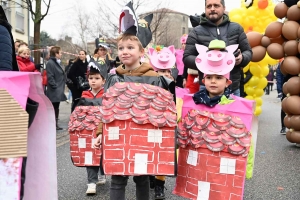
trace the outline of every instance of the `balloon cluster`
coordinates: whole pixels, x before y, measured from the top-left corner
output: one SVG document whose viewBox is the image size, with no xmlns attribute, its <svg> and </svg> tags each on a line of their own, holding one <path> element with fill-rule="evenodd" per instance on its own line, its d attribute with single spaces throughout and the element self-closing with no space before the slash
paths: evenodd
<svg viewBox="0 0 300 200">
<path fill-rule="evenodd" d="M 253 56 L 251 61 L 243 70 L 245 74 L 245 82 L 244 88 L 247 95 L 245 98 L 256 101 L 256 107 L 254 113 L 256 116 L 260 115 L 262 111 L 261 107 L 263 102 L 261 97 L 264 93 L 264 89 L 268 83 L 266 77 L 269 72 L 268 64 L 273 65 L 278 63 L 278 61 L 271 58 L 267 53 L 267 46 L 271 43 L 270 38 L 266 37 L 262 34 L 264 33 L 267 26 L 269 24 L 277 19 L 273 12 L 275 6 L 271 0 L 253 0 L 251 1 L 247 0 L 246 2 L 243 0 L 242 7 L 237 9 L 233 9 L 229 14 L 230 20 L 238 23 L 242 26 L 247 34 L 248 39 L 253 52 Z"/>
<path fill-rule="evenodd" d="M 274 8 L 275 6 L 272 1 L 273 0 L 247 0 L 247 5 L 244 0 L 242 0 L 241 8 L 232 9 L 229 13 L 229 17 L 231 21 L 239 23 L 244 29 L 246 33 L 251 31 L 255 31 L 260 33 L 264 33 L 264 31 L 267 25 L 272 22 L 277 20 L 276 16 L 273 13 Z"/>
<path fill-rule="evenodd" d="M 269 32 L 269 36 L 280 38 L 282 42 L 278 44 L 274 43 L 269 45 L 267 49 L 269 54 L 272 58 L 277 59 L 284 56 L 284 59 L 280 67 L 282 73 L 291 77 L 283 86 L 283 92 L 287 96 L 282 102 L 282 107 L 283 111 L 287 114 L 284 120 L 285 126 L 290 129 L 286 134 L 287 140 L 293 143 L 300 143 L 300 73 L 300 46 L 299 42 L 300 34 L 300 28 L 299 24 L 300 18 L 300 1 L 296 0 L 286 0 L 283 2 L 277 4 L 274 10 L 275 15 L 279 18 L 284 19 L 283 23 L 279 22 L 273 23 L 268 26 L 265 33 Z"/>
</svg>

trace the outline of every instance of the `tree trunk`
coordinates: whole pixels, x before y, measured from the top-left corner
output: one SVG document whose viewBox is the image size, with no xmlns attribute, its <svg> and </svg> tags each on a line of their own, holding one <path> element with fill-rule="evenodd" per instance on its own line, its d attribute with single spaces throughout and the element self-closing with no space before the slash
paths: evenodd
<svg viewBox="0 0 300 200">
<path fill-rule="evenodd" d="M 35 16 L 34 23 L 34 49 L 39 51 L 35 51 L 34 54 L 34 60 L 35 64 L 40 64 L 40 51 L 37 49 L 40 49 L 40 36 L 41 20 L 42 16 L 41 11 L 41 0 L 36 0 Z"/>
<path fill-rule="evenodd" d="M 41 23 L 40 21 L 34 24 L 34 48 L 35 50 L 40 49 L 40 31 Z M 40 51 L 34 51 L 34 60 L 35 64 L 39 64 L 40 62 Z"/>
</svg>

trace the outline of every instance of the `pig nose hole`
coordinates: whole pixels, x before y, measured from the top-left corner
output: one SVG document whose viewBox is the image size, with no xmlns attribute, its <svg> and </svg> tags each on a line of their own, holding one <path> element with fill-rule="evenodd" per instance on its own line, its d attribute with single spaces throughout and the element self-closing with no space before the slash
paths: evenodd
<svg viewBox="0 0 300 200">
<path fill-rule="evenodd" d="M 219 59 L 222 55 L 220 54 L 218 54 Z"/>
<path fill-rule="evenodd" d="M 227 63 L 229 65 L 233 63 L 233 61 L 232 60 L 228 60 Z"/>
<path fill-rule="evenodd" d="M 208 57 L 211 57 L 211 54 L 208 54 Z"/>
</svg>

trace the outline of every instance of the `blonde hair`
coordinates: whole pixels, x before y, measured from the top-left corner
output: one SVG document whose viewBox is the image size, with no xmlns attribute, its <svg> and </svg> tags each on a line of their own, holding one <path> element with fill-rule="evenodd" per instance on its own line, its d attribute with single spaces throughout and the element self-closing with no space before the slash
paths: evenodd
<svg viewBox="0 0 300 200">
<path fill-rule="evenodd" d="M 30 53 L 30 49 L 28 47 L 24 46 L 20 47 L 18 50 L 18 54 L 20 54 L 26 51 L 28 51 L 29 55 Z"/>
<path fill-rule="evenodd" d="M 144 50 L 144 49 L 140 41 L 136 36 L 128 34 L 124 33 L 126 34 L 122 34 L 117 38 L 117 42 L 118 44 L 121 40 L 125 41 L 129 40 L 133 41 L 137 41 L 138 43 L 139 48 L 141 51 Z"/>
</svg>

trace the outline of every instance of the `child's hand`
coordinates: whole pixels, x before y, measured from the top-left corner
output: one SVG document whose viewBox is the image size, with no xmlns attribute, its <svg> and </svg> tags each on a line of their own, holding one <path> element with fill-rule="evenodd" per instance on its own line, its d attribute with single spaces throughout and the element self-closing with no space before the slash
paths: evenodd
<svg viewBox="0 0 300 200">
<path fill-rule="evenodd" d="M 99 136 L 97 137 L 95 142 L 93 146 L 93 148 L 100 148 L 100 146 L 102 142 L 102 134 L 99 134 L 101 135 L 97 135 Z"/>
</svg>

